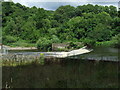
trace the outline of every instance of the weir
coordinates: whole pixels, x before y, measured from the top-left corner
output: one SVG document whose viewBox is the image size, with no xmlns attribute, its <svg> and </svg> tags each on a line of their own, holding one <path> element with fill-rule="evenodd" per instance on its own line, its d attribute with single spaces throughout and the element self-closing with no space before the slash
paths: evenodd
<svg viewBox="0 0 120 90">
<path fill-rule="evenodd" d="M 26 61 L 35 60 L 37 58 L 41 57 L 41 55 L 45 58 L 52 60 L 53 59 L 63 59 L 67 58 L 76 59 L 83 60 L 98 61 L 102 61 L 115 62 L 119 62 L 119 60 L 117 56 L 101 56 L 101 55 L 99 56 L 89 55 L 90 51 L 92 54 L 92 50 L 94 52 L 91 48 L 91 50 L 86 48 L 87 47 L 84 47 L 76 50 L 74 50 L 67 52 L 18 52 L 14 53 L 16 52 L 11 53 L 13 52 L 6 54 L 2 54 L 2 59 L 5 60 L 15 60 L 19 61 L 22 60 Z"/>
<path fill-rule="evenodd" d="M 68 57 L 73 56 L 79 55 L 91 52 L 93 50 L 89 50 L 85 48 L 87 47 L 85 47 L 75 50 L 69 51 L 71 52 L 66 52 L 56 53 L 56 55 L 52 55 L 53 57 L 64 58 Z"/>
</svg>

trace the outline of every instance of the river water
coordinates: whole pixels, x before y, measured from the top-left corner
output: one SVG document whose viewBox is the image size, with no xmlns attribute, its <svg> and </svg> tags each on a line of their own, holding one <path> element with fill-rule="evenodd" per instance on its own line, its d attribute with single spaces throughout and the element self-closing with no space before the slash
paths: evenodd
<svg viewBox="0 0 120 90">
<path fill-rule="evenodd" d="M 119 58 L 120 54 L 119 53 L 120 49 L 116 48 L 106 47 L 96 47 L 92 49 L 94 50 L 93 51 L 89 53 L 81 55 L 70 57 L 73 58 L 78 58 L 79 59 L 80 58 L 88 60 L 98 60 L 111 61 L 119 61 L 120 59 Z"/>
<path fill-rule="evenodd" d="M 97 60 L 112 61 L 119 61 L 119 57 L 118 59 L 119 55 L 119 53 L 120 49 L 116 48 L 106 47 L 96 47 L 91 49 L 93 49 L 93 51 L 92 52 L 80 55 L 69 57 L 67 58 L 78 59 L 93 60 Z M 34 55 L 39 55 L 40 53 L 44 53 L 45 56 L 49 56 L 51 53 L 50 54 L 45 52 L 40 52 L 37 50 L 26 50 L 22 51 L 24 50 L 21 50 L 17 51 L 9 51 L 9 53 L 19 54 Z M 52 53 L 55 54 L 55 52 Z"/>
<path fill-rule="evenodd" d="M 120 75 L 119 66 L 118 68 L 119 64 L 118 62 L 106 62 L 102 61 L 98 62 L 90 60 L 84 59 L 86 60 L 82 60 L 81 57 L 84 58 L 91 58 L 106 57 L 110 59 L 118 59 L 119 54 L 118 53 L 118 49 L 112 48 L 94 48 L 94 51 L 90 53 L 67 58 L 61 61 L 52 63 L 46 63 L 43 65 L 38 65 L 32 64 L 23 66 L 11 67 L 3 67 L 3 87 L 6 87 L 6 84 L 12 88 L 119 88 L 118 77 Z M 26 54 L 26 51 L 22 51 L 22 53 L 25 52 Z M 27 53 L 32 52 L 34 51 L 30 51 Z M 17 52 L 19 51 L 14 51 Z"/>
</svg>

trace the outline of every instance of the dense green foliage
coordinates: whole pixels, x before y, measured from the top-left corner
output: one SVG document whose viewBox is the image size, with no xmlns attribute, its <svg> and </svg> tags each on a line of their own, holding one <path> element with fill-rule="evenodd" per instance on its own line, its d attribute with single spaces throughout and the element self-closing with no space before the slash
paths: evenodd
<svg viewBox="0 0 120 90">
<path fill-rule="evenodd" d="M 119 45 L 119 39 L 116 38 L 120 38 L 120 35 L 118 35 L 120 31 L 120 16 L 115 6 L 105 6 L 91 5 L 91 4 L 75 7 L 68 5 L 64 6 L 60 6 L 57 10 L 53 11 L 44 10 L 43 8 L 36 8 L 35 6 L 31 8 L 27 7 L 24 6 L 18 3 L 15 4 L 11 2 L 4 2 L 2 4 L 3 14 L 2 12 L 3 20 L 3 44 L 12 45 L 12 44 L 17 45 L 16 43 L 19 41 L 33 44 L 37 43 L 38 48 L 40 49 L 44 49 L 51 48 L 51 44 L 53 43 L 62 42 L 66 42 L 70 41 L 75 42 L 83 42 L 88 45 L 88 44 L 92 45 L 98 43 L 109 41 L 114 41 L 118 42 L 117 44 L 116 42 L 115 46 Z M 114 38 L 115 40 L 112 39 Z"/>
</svg>

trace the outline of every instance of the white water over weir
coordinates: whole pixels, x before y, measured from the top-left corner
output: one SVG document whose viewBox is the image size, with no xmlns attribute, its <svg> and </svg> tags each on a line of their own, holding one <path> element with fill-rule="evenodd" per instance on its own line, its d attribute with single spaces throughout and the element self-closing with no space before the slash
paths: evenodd
<svg viewBox="0 0 120 90">
<path fill-rule="evenodd" d="M 92 50 L 85 49 L 87 48 L 85 47 L 81 48 L 76 50 L 74 50 L 67 52 L 56 52 L 55 54 L 55 51 L 53 55 L 51 55 L 51 56 L 59 58 L 66 58 L 66 57 L 78 55 L 91 52 Z M 50 53 L 51 53 L 51 52 L 50 51 Z"/>
</svg>

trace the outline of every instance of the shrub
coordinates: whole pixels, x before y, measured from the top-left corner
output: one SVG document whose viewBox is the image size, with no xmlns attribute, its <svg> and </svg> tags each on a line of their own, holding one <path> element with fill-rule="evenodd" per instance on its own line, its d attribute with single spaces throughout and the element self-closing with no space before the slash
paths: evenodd
<svg viewBox="0 0 120 90">
<path fill-rule="evenodd" d="M 52 35 L 51 39 L 50 37 L 41 37 L 37 42 L 37 48 L 40 50 L 44 51 L 48 51 L 52 49 L 52 43 L 57 43 L 61 42 L 57 36 L 56 35 Z"/>
<path fill-rule="evenodd" d="M 96 42 L 97 41 L 90 39 L 86 38 L 81 41 L 85 44 L 83 45 L 90 47 L 95 46 Z"/>
<path fill-rule="evenodd" d="M 70 41 L 69 46 L 75 48 L 77 47 L 77 44 L 73 42 L 71 42 Z"/>
<path fill-rule="evenodd" d="M 59 48 L 55 51 L 68 51 L 70 49 L 64 48 Z"/>
<path fill-rule="evenodd" d="M 55 35 L 52 35 L 52 40 L 51 38 L 52 42 L 51 40 L 52 43 L 57 43 L 61 42 L 59 38 Z"/>
<path fill-rule="evenodd" d="M 96 42 L 96 46 L 105 46 L 116 47 L 120 47 L 120 34 L 119 34 L 115 36 L 114 36 L 111 41 L 98 42 Z"/>
<path fill-rule="evenodd" d="M 16 46 L 25 47 L 29 47 L 30 45 L 30 44 L 23 40 L 20 40 L 14 43 L 12 43 L 12 46 Z"/>
<path fill-rule="evenodd" d="M 52 44 L 51 40 L 47 39 L 43 37 L 44 38 L 41 37 L 37 42 L 37 48 L 40 50 L 45 51 L 51 49 L 52 45 Z"/>
<path fill-rule="evenodd" d="M 112 38 L 113 46 L 116 47 L 120 47 L 120 34 L 117 35 Z"/>
<path fill-rule="evenodd" d="M 74 42 L 70 41 L 69 44 L 70 45 L 66 48 L 71 49 L 78 49 L 83 47 L 85 45 L 83 43 L 79 42 Z"/>
<path fill-rule="evenodd" d="M 4 44 L 15 43 L 18 39 L 19 38 L 15 37 L 9 35 L 4 37 L 3 38 L 3 42 Z"/>
<path fill-rule="evenodd" d="M 106 41 L 102 42 L 96 42 L 96 46 L 113 46 L 113 42 L 111 41 Z"/>
</svg>

